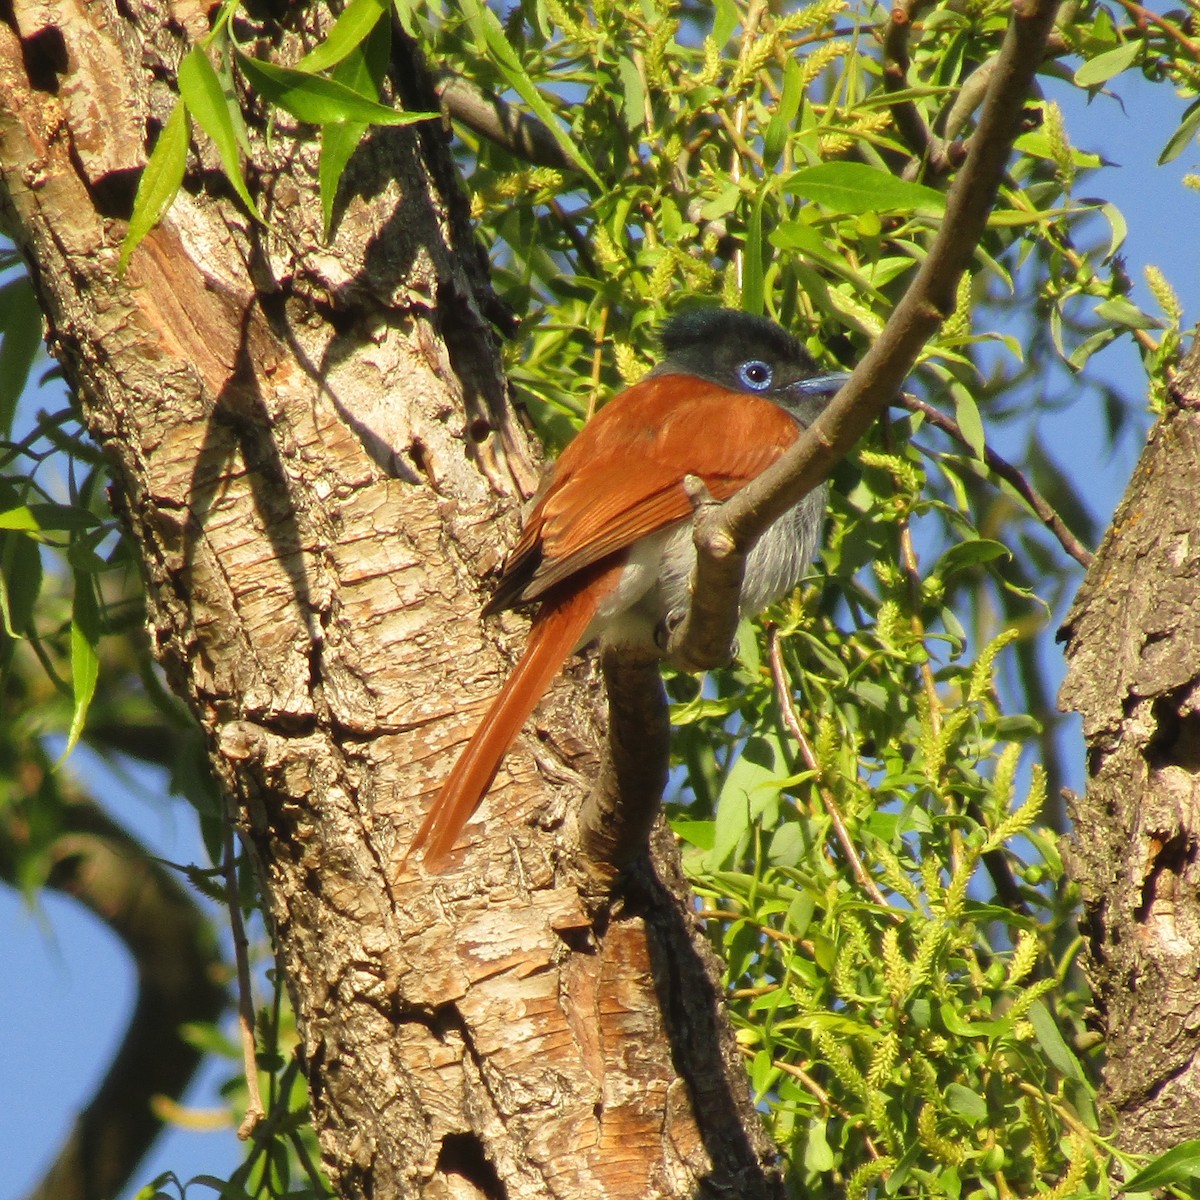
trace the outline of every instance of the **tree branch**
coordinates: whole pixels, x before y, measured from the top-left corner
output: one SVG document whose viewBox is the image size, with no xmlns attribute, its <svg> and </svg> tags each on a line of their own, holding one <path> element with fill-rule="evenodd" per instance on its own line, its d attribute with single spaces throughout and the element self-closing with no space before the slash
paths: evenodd
<svg viewBox="0 0 1200 1200">
<path fill-rule="evenodd" d="M 658 657 L 632 657 L 607 646 L 600 655 L 609 711 L 609 726 L 595 783 L 580 812 L 579 842 L 589 873 L 607 887 L 623 867 L 644 850 L 667 781 L 670 739 L 670 722 Z"/>
<path fill-rule="evenodd" d="M 442 72 L 436 77 L 435 92 L 449 116 L 518 157 L 534 165 L 575 173 L 580 169 L 577 163 L 567 155 L 548 129 L 536 117 L 515 108 L 499 97 L 489 96 L 469 81 L 448 72 Z"/>
<path fill-rule="evenodd" d="M 886 91 L 894 96 L 908 87 L 908 69 L 910 64 L 908 41 L 913 19 L 922 0 L 896 0 L 882 35 L 883 63 L 883 80 Z M 933 133 L 914 102 L 908 99 L 894 99 L 890 109 L 896 126 L 915 157 L 908 167 L 918 171 L 923 163 L 936 173 L 944 172 L 951 164 L 945 143 Z"/>
</svg>

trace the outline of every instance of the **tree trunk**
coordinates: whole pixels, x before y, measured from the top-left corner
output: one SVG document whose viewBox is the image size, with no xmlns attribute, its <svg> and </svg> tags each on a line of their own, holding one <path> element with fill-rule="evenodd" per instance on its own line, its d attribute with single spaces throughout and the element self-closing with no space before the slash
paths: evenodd
<svg viewBox="0 0 1200 1200">
<path fill-rule="evenodd" d="M 1124 498 L 1064 627 L 1070 668 L 1060 703 L 1082 713 L 1089 754 L 1090 785 L 1084 797 L 1068 797 L 1074 828 L 1067 868 L 1082 887 L 1093 986 L 1107 1043 L 1106 1100 L 1116 1114 L 1119 1143 L 1128 1151 L 1152 1155 L 1200 1134 L 1200 999 L 1195 982 L 1200 970 L 1200 792 L 1200 473 L 1200 354 L 1194 349 L 1174 385 L 1176 403 L 1156 425 Z"/>
<path fill-rule="evenodd" d="M 346 171 L 333 238 L 323 245 L 312 132 L 247 112 L 256 151 L 252 184 L 269 225 L 255 225 L 229 196 L 203 135 L 183 192 L 119 277 L 118 251 L 149 135 L 169 114 L 180 53 L 207 33 L 205 5 L 62 1 L 10 5 L 0 31 L 0 195 L 50 321 L 50 341 L 113 468 L 115 500 L 143 557 L 152 641 L 173 685 L 192 705 L 253 862 L 297 1013 L 315 1118 L 331 1178 L 341 1196 L 670 1197 L 779 1195 L 781 1189 L 722 1010 L 716 971 L 695 929 L 669 838 L 659 837 L 658 869 L 635 869 L 617 906 L 586 906 L 547 833 L 580 798 L 574 766 L 594 761 L 590 682 L 563 681 L 508 761 L 448 875 L 431 879 L 399 859 L 435 788 L 505 672 L 522 625 L 480 626 L 480 580 L 516 529 L 511 512 L 536 481 L 524 436 L 507 405 L 486 313 L 496 311 L 439 127 L 371 132 Z M 316 12 L 290 7 L 288 29 L 238 30 L 285 62 L 312 38 Z M 420 78 L 411 62 L 396 77 Z"/>
</svg>

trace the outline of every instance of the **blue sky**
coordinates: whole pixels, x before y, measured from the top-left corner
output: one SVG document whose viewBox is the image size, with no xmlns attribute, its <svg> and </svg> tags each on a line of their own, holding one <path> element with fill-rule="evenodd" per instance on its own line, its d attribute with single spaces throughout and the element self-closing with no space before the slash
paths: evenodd
<svg viewBox="0 0 1200 1200">
<path fill-rule="evenodd" d="M 99 1080 L 122 1034 L 133 996 L 133 976 L 119 944 L 100 923 L 64 897 L 45 896 L 34 913 L 12 892 L 0 890 L 0 938 L 6 969 L 0 973 L 0 1007 L 5 1027 L 0 1042 L 0 1077 L 18 1084 L 9 1094 L 20 1101 L 0 1106 L 0 1151 L 6 1166 L 0 1200 L 17 1200 L 37 1181 L 78 1108 Z M 1200 171 L 1200 149 L 1195 144 L 1166 169 L 1155 166 L 1158 154 L 1186 105 L 1167 88 L 1127 75 L 1118 80 L 1125 107 L 1102 96 L 1086 107 L 1077 93 L 1063 87 L 1059 95 L 1074 143 L 1117 164 L 1094 175 L 1082 190 L 1112 200 L 1129 219 L 1129 237 L 1124 251 L 1139 304 L 1153 308 L 1141 276 L 1146 262 L 1161 266 L 1181 296 L 1188 323 L 1200 317 L 1200 244 L 1192 233 L 1200 224 L 1200 192 L 1187 190 L 1180 181 L 1183 173 Z M 1109 454 L 1099 420 L 1090 423 L 1074 412 L 1037 416 L 1062 470 L 1079 483 L 1093 509 L 1106 518 L 1117 504 L 1141 447 L 1131 439 Z M 161 802 L 162 781 L 142 772 L 133 784 L 110 777 L 97 789 L 117 816 L 161 856 L 174 861 L 203 861 L 204 853 L 188 806 Z M 170 1168 L 185 1179 L 197 1173 L 227 1174 L 241 1155 L 232 1131 L 203 1134 L 177 1130 L 163 1139 L 137 1175 L 141 1183 Z M 1126 341 L 1100 353 L 1091 370 L 1118 385 L 1135 408 L 1143 403 L 1144 384 L 1134 349 Z M 187 1101 L 202 1106 L 215 1103 L 212 1086 L 229 1071 L 222 1063 L 195 1086 Z M 69 767 L 94 779 L 104 771 L 80 752 Z"/>
</svg>

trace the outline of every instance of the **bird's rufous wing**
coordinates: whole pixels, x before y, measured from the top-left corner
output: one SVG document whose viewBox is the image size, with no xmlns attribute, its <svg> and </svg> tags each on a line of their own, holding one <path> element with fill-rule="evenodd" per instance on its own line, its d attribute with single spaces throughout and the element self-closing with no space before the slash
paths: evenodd
<svg viewBox="0 0 1200 1200">
<path fill-rule="evenodd" d="M 687 375 L 672 374 L 650 377 L 614 397 L 559 457 L 549 485 L 530 515 L 505 571 L 506 580 L 533 560 L 538 564 L 518 595 L 521 600 L 533 600 L 574 573 L 691 514 L 692 504 L 681 482 L 688 473 L 702 479 L 715 499 L 725 500 L 781 456 L 800 434 L 796 421 L 774 402 Z"/>
</svg>

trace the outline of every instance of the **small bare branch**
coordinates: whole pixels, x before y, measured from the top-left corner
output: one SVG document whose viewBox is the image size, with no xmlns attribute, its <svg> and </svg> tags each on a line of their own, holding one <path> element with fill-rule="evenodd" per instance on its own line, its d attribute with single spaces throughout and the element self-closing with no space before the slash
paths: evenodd
<svg viewBox="0 0 1200 1200">
<path fill-rule="evenodd" d="M 600 654 L 608 701 L 609 725 L 596 782 L 581 809 L 579 819 L 579 842 L 588 874 L 607 888 L 623 867 L 644 850 L 667 782 L 670 742 L 670 725 L 667 703 L 657 656 L 634 656 L 608 646 Z"/>
<path fill-rule="evenodd" d="M 1154 12 L 1133 0 L 1117 0 L 1134 21 L 1140 30 L 1145 30 L 1150 27 L 1156 28 L 1179 45 L 1193 63 L 1200 61 L 1200 42 L 1188 36 L 1181 27 L 1162 15 Z"/>
<path fill-rule="evenodd" d="M 876 904 L 886 911 L 890 911 L 888 903 L 875 882 L 863 865 L 852 840 L 839 807 L 831 792 L 821 781 L 822 773 L 820 765 L 800 722 L 796 711 L 776 629 L 772 628 L 767 634 L 772 677 L 776 695 L 786 727 L 797 743 L 805 763 L 816 776 L 816 789 L 829 818 L 842 851 L 858 883 Z"/>
<path fill-rule="evenodd" d="M 240 1140 L 248 1139 L 266 1114 L 259 1087 L 256 1051 L 254 1005 L 248 958 L 248 943 L 242 918 L 237 875 L 235 844 L 232 817 L 225 821 L 223 867 L 227 905 L 229 912 L 237 973 L 239 1028 L 243 1059 L 243 1067 L 247 1088 L 247 1102 L 246 1113 L 237 1131 Z"/>
<path fill-rule="evenodd" d="M 1084 567 L 1090 566 L 1094 556 L 1074 535 L 1057 512 L 1020 470 L 990 448 L 984 447 L 984 463 L 990 471 L 1010 484 L 1026 502 L 1038 518 L 1054 536 L 1066 552 Z M 966 447 L 971 448 L 968 440 L 956 421 L 928 403 L 906 393 L 901 398 L 902 405 L 911 411 L 923 414 L 928 422 Z"/>
<path fill-rule="evenodd" d="M 739 614 L 739 595 L 744 566 L 744 556 L 734 545 L 723 525 L 723 506 L 715 501 L 700 478 L 688 475 L 684 480 L 684 487 L 693 506 L 693 538 L 699 556 L 704 556 L 714 565 L 711 591 L 694 593 L 683 620 L 669 634 L 666 657 L 681 670 L 698 671 L 726 665 L 730 660 Z"/>
<path fill-rule="evenodd" d="M 894 96 L 907 88 L 909 63 L 908 40 L 914 16 L 923 0 L 895 0 L 882 35 L 883 61 L 883 80 L 886 91 Z M 898 130 L 915 157 L 914 167 L 918 170 L 923 163 L 940 173 L 949 166 L 944 143 L 934 135 L 915 104 L 909 99 L 895 99 L 891 106 L 892 115 Z"/>
</svg>

